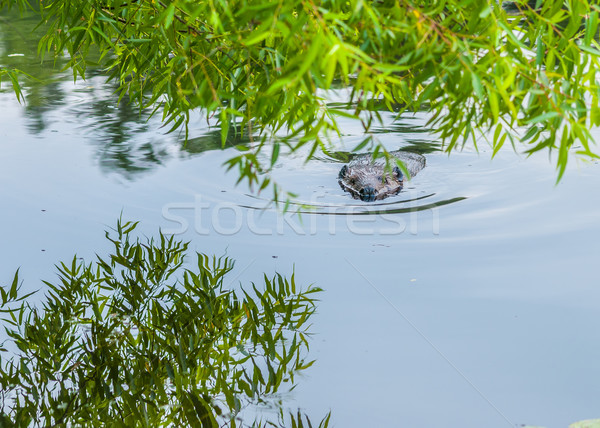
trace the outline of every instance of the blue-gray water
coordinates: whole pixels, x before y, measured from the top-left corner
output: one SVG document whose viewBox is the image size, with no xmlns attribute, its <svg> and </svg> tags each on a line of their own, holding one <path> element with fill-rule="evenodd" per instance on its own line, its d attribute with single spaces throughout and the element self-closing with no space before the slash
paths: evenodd
<svg viewBox="0 0 600 428">
<path fill-rule="evenodd" d="M 285 189 L 299 194 L 296 201 L 315 204 L 317 214 L 278 215 L 276 209 L 261 210 L 270 194 L 254 195 L 243 185 L 235 187 L 236 173 L 226 173 L 221 164 L 236 153 L 231 149 L 219 151 L 219 130 L 210 129 L 199 116 L 192 125 L 193 141 L 184 149 L 178 134 L 165 135 L 158 119 L 148 120 L 127 104 L 117 105 L 113 87 L 99 74 L 74 84 L 69 73 L 60 73 L 35 59 L 35 38 L 26 31 L 31 25 L 15 19 L 0 19 L 0 64 L 17 66 L 44 79 L 43 83 L 25 82 L 27 102 L 21 106 L 3 80 L 0 101 L 0 282 L 8 283 L 19 266 L 26 290 L 41 288 L 41 279 L 53 279 L 55 263 L 77 254 L 88 259 L 109 249 L 102 234 L 120 216 L 141 221 L 141 232 L 152 235 L 160 228 L 191 241 L 192 249 L 212 254 L 227 254 L 238 261 L 230 285 L 260 281 L 263 272 L 295 273 L 299 282 L 325 288 L 313 326 L 311 356 L 317 360 L 289 398 L 289 405 L 303 408 L 315 419 L 331 410 L 335 427 L 393 426 L 412 427 L 505 427 L 523 424 L 560 428 L 578 420 L 600 417 L 600 285 L 598 264 L 600 253 L 600 164 L 572 160 L 561 183 L 555 187 L 556 171 L 546 153 L 527 158 L 507 147 L 493 161 L 487 143 L 480 141 L 480 154 L 469 148 L 449 155 L 436 151 L 427 153 L 427 166 L 404 192 L 375 206 L 354 201 L 338 187 L 336 176 L 341 164 L 324 154 L 304 166 L 303 153 L 284 157 L 274 176 Z M 408 145 L 428 151 L 438 143 L 424 128 L 426 117 L 419 115 L 388 126 L 378 136 L 390 150 Z M 344 123 L 345 138 L 334 140 L 334 150 L 350 150 L 362 137 L 360 127 Z M 375 215 L 356 215 L 365 209 L 385 211 Z"/>
</svg>

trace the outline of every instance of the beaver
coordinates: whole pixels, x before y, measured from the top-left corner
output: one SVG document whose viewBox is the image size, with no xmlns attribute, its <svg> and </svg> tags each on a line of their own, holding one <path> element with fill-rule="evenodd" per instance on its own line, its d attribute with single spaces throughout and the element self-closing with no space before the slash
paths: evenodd
<svg viewBox="0 0 600 428">
<path fill-rule="evenodd" d="M 343 190 L 349 192 L 353 198 L 368 202 L 384 199 L 389 196 L 398 194 L 402 190 L 405 179 L 403 172 L 398 166 L 394 166 L 391 171 L 385 171 L 385 159 L 379 159 L 373 162 L 371 154 L 365 154 L 354 157 L 351 162 L 341 168 L 338 177 L 339 184 Z M 419 154 L 399 150 L 388 153 L 403 162 L 412 179 L 426 164 L 425 157 Z"/>
</svg>

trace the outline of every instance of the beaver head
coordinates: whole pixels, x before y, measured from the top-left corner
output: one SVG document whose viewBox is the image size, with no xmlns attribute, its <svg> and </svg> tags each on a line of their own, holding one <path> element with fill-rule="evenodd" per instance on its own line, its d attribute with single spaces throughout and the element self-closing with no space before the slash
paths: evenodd
<svg viewBox="0 0 600 428">
<path fill-rule="evenodd" d="M 389 196 L 397 194 L 403 189 L 404 177 L 401 170 L 396 166 L 390 171 L 385 169 L 384 165 L 363 164 L 354 165 L 344 165 L 340 171 L 338 177 L 339 183 L 343 190 L 348 191 L 354 198 L 369 202 L 383 199 Z"/>
</svg>

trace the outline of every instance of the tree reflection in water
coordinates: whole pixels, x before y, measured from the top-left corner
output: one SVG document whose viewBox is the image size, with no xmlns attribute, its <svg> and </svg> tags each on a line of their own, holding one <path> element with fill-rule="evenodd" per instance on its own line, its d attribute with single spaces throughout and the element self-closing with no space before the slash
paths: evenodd
<svg viewBox="0 0 600 428">
<path fill-rule="evenodd" d="M 203 125 L 199 131 L 203 135 L 191 137 L 186 144 L 180 132 L 167 134 L 168 128 L 161 128 L 160 111 L 152 118 L 149 111 L 143 111 L 125 95 L 119 101 L 119 95 L 116 91 L 117 85 L 106 81 L 105 73 L 99 64 L 89 63 L 85 82 L 80 77 L 75 85 L 72 74 L 64 69 L 66 62 L 63 58 L 55 62 L 47 59 L 41 60 L 37 53 L 37 43 L 44 33 L 44 29 L 36 28 L 38 17 L 31 14 L 21 17 L 16 10 L 0 12 L 0 65 L 17 68 L 27 74 L 21 80 L 25 98 L 23 112 L 26 118 L 27 131 L 51 140 L 75 133 L 84 135 L 83 141 L 95 147 L 95 158 L 100 169 L 106 173 L 116 173 L 128 180 L 134 180 L 141 174 L 162 166 L 172 157 L 191 156 L 207 151 L 222 148 L 220 130 Z M 249 139 L 238 132 L 226 141 L 226 147 L 248 143 Z M 12 97 L 12 89 L 5 84 L 0 92 Z M 46 136 L 48 132 L 56 133 L 56 137 Z"/>
</svg>

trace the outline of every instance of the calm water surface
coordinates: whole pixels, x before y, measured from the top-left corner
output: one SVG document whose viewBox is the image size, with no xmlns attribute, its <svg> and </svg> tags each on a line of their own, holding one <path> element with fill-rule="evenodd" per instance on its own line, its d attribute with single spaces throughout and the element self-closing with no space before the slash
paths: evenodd
<svg viewBox="0 0 600 428">
<path fill-rule="evenodd" d="M 426 154 L 427 166 L 400 195 L 375 205 L 354 201 L 338 187 L 336 177 L 345 153 L 362 139 L 361 128 L 344 123 L 345 137 L 334 140 L 332 151 L 304 165 L 304 152 L 288 157 L 276 168 L 275 177 L 285 189 L 296 193 L 301 216 L 281 215 L 267 205 L 270 194 L 254 195 L 220 165 L 235 154 L 234 149 L 220 150 L 220 134 L 199 117 L 192 125 L 194 139 L 184 148 L 179 134 L 165 135 L 158 119 L 148 119 L 126 103 L 117 105 L 113 87 L 98 73 L 74 85 L 71 76 L 35 59 L 36 38 L 29 33 L 34 21 L 0 18 L 0 63 L 19 67 L 44 81 L 25 81 L 26 103 L 20 106 L 3 81 L 0 97 L 0 280 L 6 284 L 20 266 L 25 289 L 39 289 L 42 279 L 54 278 L 54 263 L 78 255 L 87 259 L 109 250 L 102 233 L 120 216 L 141 221 L 141 232 L 152 235 L 160 228 L 190 241 L 193 250 L 232 257 L 238 261 L 230 285 L 260 281 L 263 272 L 289 274 L 295 271 L 299 282 L 324 287 L 310 350 L 317 363 L 303 376 L 289 402 L 317 419 L 331 409 L 336 427 L 396 426 L 403 427 L 506 427 L 525 424 L 559 428 L 586 418 L 600 418 L 600 285 L 598 266 L 600 251 L 600 165 L 573 160 L 558 187 L 553 162 L 545 153 L 528 158 L 507 147 L 492 161 L 488 145 L 481 140 L 479 153 L 469 148 L 448 157 L 425 127 L 426 116 L 418 115 L 387 126 L 376 135 L 391 150 L 405 146 Z"/>
</svg>

